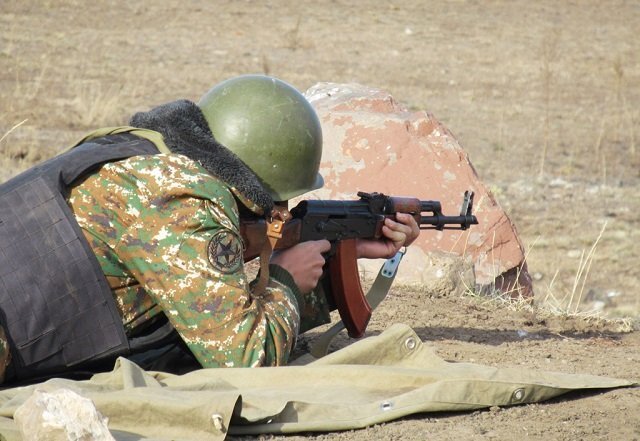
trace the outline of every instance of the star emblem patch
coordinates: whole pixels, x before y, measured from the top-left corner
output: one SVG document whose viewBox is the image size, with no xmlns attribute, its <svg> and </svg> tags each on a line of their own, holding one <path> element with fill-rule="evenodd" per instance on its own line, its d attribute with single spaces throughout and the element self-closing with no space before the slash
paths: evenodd
<svg viewBox="0 0 640 441">
<path fill-rule="evenodd" d="M 223 230 L 216 233 L 211 239 L 208 245 L 208 259 L 213 268 L 218 271 L 225 273 L 232 273 L 238 271 L 241 267 L 243 263 L 243 247 L 241 242 L 237 235 L 227 230 Z"/>
</svg>

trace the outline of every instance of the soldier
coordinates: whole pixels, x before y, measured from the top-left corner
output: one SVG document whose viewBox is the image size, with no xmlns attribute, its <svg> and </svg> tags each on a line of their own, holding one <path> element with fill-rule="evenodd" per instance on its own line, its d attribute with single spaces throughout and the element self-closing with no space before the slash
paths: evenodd
<svg viewBox="0 0 640 441">
<path fill-rule="evenodd" d="M 128 356 L 146 368 L 179 372 L 199 367 L 273 366 L 286 364 L 298 334 L 330 320 L 326 297 L 314 293 L 330 244 L 326 241 L 304 242 L 274 255 L 270 261 L 268 283 L 264 292 L 254 292 L 244 270 L 240 220 L 243 215 L 268 216 L 274 207 L 324 184 L 318 172 L 322 145 L 320 124 L 312 107 L 298 91 L 280 80 L 264 76 L 241 76 L 216 85 L 197 104 L 182 99 L 133 116 L 130 126 L 97 130 L 80 141 L 74 148 L 0 185 L 0 375 L 11 381 L 31 381 L 52 376 L 75 376 L 111 368 L 116 356 Z M 383 240 L 358 242 L 358 256 L 368 258 L 388 257 L 417 238 L 419 230 L 411 215 L 398 215 L 397 222 L 386 220 Z"/>
</svg>

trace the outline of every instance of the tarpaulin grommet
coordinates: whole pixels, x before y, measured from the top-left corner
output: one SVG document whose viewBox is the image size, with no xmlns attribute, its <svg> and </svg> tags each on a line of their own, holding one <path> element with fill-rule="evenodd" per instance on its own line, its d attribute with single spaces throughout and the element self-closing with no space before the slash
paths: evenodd
<svg viewBox="0 0 640 441">
<path fill-rule="evenodd" d="M 518 402 L 523 400 L 525 396 L 525 389 L 523 388 L 519 388 L 515 390 L 512 395 L 513 401 L 517 401 Z"/>
<path fill-rule="evenodd" d="M 218 414 L 212 414 L 211 417 L 212 422 L 214 426 L 214 428 L 220 432 L 224 433 L 227 431 L 226 430 L 224 426 L 224 421 L 222 415 Z"/>
<path fill-rule="evenodd" d="M 405 340 L 404 344 L 405 346 L 408 350 L 414 350 L 417 345 L 416 339 L 413 337 L 409 337 Z"/>
</svg>

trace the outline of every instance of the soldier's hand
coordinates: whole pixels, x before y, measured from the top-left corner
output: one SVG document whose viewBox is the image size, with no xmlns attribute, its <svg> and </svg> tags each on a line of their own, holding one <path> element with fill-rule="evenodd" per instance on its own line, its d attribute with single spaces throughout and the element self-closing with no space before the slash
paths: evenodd
<svg viewBox="0 0 640 441">
<path fill-rule="evenodd" d="M 275 254 L 271 259 L 271 263 L 279 265 L 290 273 L 302 293 L 308 293 L 316 287 L 323 272 L 323 268 L 325 261 L 323 254 L 330 250 L 330 243 L 326 240 L 321 240 L 317 241 L 309 241 L 300 243 L 290 248 L 281 251 Z"/>
<path fill-rule="evenodd" d="M 408 246 L 418 237 L 420 232 L 419 227 L 415 219 L 411 215 L 404 213 L 397 213 L 395 221 L 389 218 L 385 219 L 382 231 L 384 238 L 380 240 L 367 240 L 361 239 L 356 242 L 356 253 L 359 258 L 388 258 L 392 257 L 404 246 Z"/>
</svg>

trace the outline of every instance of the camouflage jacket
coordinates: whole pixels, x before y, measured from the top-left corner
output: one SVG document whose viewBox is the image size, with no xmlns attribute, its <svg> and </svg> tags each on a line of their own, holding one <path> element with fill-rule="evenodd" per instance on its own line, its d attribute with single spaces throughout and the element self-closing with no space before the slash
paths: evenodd
<svg viewBox="0 0 640 441">
<path fill-rule="evenodd" d="M 252 295 L 243 265 L 238 209 L 231 189 L 210 174 L 194 161 L 182 155 L 162 154 L 150 156 L 139 156 L 107 164 L 73 189 L 68 200 L 77 220 L 96 255 L 113 291 L 127 330 L 133 330 L 160 312 L 164 312 L 203 367 L 276 365 L 285 363 L 294 345 L 300 324 L 299 303 L 304 302 L 287 273 L 272 267 L 272 277 L 266 293 L 260 297 Z"/>
</svg>

